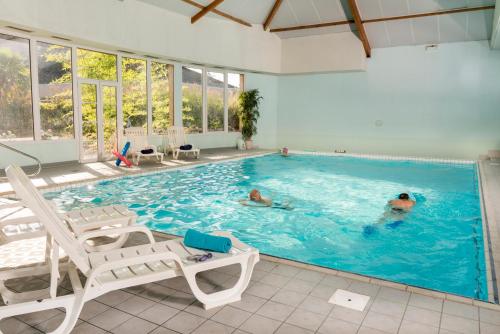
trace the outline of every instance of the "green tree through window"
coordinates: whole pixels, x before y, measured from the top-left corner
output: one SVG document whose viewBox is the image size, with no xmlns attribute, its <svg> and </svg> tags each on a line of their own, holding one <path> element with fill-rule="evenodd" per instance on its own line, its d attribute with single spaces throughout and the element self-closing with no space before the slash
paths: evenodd
<svg viewBox="0 0 500 334">
<path fill-rule="evenodd" d="M 73 110 L 72 68 L 71 57 L 71 48 L 62 46 L 38 42 L 37 45 L 40 106 L 41 134 L 42 139 L 49 139 L 70 138 L 74 137 L 73 119 L 74 115 Z"/>
<path fill-rule="evenodd" d="M 33 120 L 31 94 L 31 78 L 29 48 L 29 41 L 26 39 L 0 34 L 0 139 L 33 138 Z"/>
</svg>

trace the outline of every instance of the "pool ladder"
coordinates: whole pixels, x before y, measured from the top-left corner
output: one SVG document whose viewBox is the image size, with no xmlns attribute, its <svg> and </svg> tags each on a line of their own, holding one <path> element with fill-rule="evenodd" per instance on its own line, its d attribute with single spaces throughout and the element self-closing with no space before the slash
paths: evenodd
<svg viewBox="0 0 500 334">
<path fill-rule="evenodd" d="M 33 173 L 28 175 L 29 177 L 33 177 L 39 175 L 42 169 L 41 161 L 36 157 L 29 154 L 21 151 L 15 148 L 0 142 L 0 147 L 1 147 L 19 154 L 34 160 L 37 164 L 37 170 Z M 0 180 L 3 179 L 8 179 L 5 177 L 1 177 L 0 175 Z"/>
</svg>

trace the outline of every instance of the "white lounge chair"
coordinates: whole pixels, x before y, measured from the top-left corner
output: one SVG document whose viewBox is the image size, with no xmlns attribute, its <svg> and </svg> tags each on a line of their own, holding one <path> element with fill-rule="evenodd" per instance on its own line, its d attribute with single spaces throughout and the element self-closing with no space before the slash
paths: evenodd
<svg viewBox="0 0 500 334">
<path fill-rule="evenodd" d="M 163 242 L 155 242 L 151 232 L 144 226 L 133 226 L 87 232 L 78 241 L 50 205 L 32 184 L 20 168 L 15 166 L 9 166 L 6 170 L 9 180 L 18 197 L 31 209 L 45 227 L 49 235 L 50 245 L 50 294 L 43 299 L 24 302 L 0 307 L 0 319 L 12 316 L 62 307 L 66 309 L 66 316 L 61 325 L 51 334 L 68 334 L 74 326 L 85 302 L 111 291 L 144 284 L 179 276 L 185 277 L 195 297 L 208 309 L 240 300 L 242 293 L 248 285 L 254 266 L 259 261 L 259 254 L 257 250 L 241 242 L 230 234 L 234 246 L 229 254 L 215 253 L 208 261 L 196 263 L 188 260 L 188 256 L 204 252 L 184 246 L 182 239 L 176 239 Z M 82 245 L 85 239 L 112 233 L 129 233 L 133 231 L 142 232 L 150 238 L 148 244 L 103 252 L 87 253 Z M 241 275 L 236 284 L 231 288 L 209 294 L 205 293 L 198 287 L 195 277 L 197 273 L 233 264 L 241 264 Z M 59 276 L 59 246 L 65 251 L 69 258 L 68 271 L 74 294 L 57 296 L 57 280 Z M 87 278 L 83 287 L 76 268 Z"/>
<path fill-rule="evenodd" d="M 69 211 L 68 213 L 59 214 L 60 218 L 68 225 L 77 237 L 82 234 L 88 231 L 104 228 L 115 227 L 123 227 L 135 224 L 137 217 L 135 213 L 120 205 L 108 206 Z M 12 200 L 11 201 L 0 204 L 0 245 L 14 241 L 19 240 L 42 237 L 46 235 L 45 229 L 38 219 L 31 210 L 16 201 Z M 128 235 L 121 235 L 113 237 L 111 236 L 103 240 L 88 240 L 84 246 L 90 251 L 103 251 L 121 247 L 126 242 Z"/>
<path fill-rule="evenodd" d="M 178 159 L 180 153 L 183 153 L 187 155 L 191 153 L 194 157 L 198 159 L 200 154 L 200 149 L 194 147 L 189 150 L 180 150 L 180 146 L 188 144 L 185 132 L 183 127 L 179 126 L 172 126 L 167 128 L 167 132 L 169 147 L 172 153 L 174 159 Z"/>
<path fill-rule="evenodd" d="M 140 127 L 131 127 L 125 129 L 125 136 L 127 141 L 131 143 L 129 151 L 133 158 L 135 164 L 138 165 L 141 158 L 153 157 L 157 158 L 160 162 L 164 162 L 163 161 L 164 154 L 158 151 L 156 146 L 148 143 L 148 139 L 147 134 L 144 128 Z M 147 149 L 151 149 L 154 151 L 151 153 L 141 153 L 141 150 L 145 150 Z"/>
</svg>

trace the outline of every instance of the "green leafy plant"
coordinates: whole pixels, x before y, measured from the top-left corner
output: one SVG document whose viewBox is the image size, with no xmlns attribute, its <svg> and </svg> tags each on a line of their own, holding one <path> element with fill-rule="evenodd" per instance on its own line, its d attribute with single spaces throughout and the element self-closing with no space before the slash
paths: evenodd
<svg viewBox="0 0 500 334">
<path fill-rule="evenodd" d="M 251 140 L 251 139 L 257 132 L 257 121 L 260 116 L 259 109 L 260 102 L 263 98 L 260 94 L 259 89 L 255 89 L 243 92 L 239 97 L 240 107 L 238 113 L 241 120 L 242 126 L 241 130 L 242 136 L 245 141 Z"/>
</svg>

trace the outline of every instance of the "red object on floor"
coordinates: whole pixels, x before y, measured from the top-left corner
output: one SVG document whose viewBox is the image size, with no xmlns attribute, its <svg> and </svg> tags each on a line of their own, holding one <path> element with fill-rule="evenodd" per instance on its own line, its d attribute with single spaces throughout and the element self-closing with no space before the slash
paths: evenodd
<svg viewBox="0 0 500 334">
<path fill-rule="evenodd" d="M 132 163 L 125 157 L 116 151 L 111 152 L 117 157 L 117 159 L 121 160 L 126 166 L 130 168 L 132 165 Z"/>
</svg>

